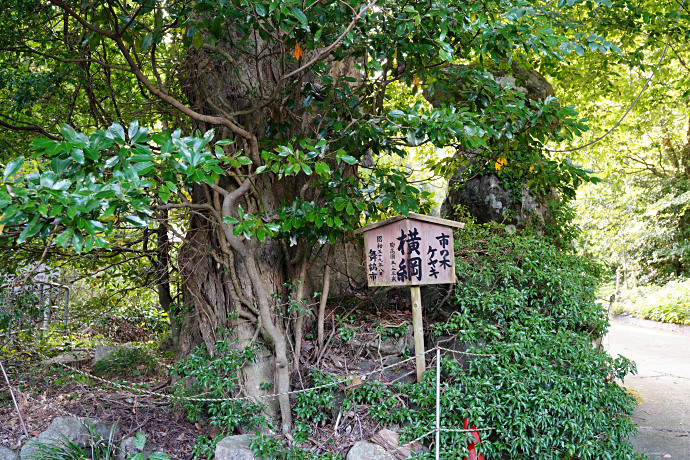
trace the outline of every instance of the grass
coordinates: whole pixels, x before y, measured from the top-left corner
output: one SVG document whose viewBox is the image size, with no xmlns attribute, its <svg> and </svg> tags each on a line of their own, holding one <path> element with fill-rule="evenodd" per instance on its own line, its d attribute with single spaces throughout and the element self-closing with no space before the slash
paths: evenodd
<svg viewBox="0 0 690 460">
<path fill-rule="evenodd" d="M 118 447 L 114 439 L 115 431 L 115 426 L 111 429 L 107 439 L 102 438 L 93 428 L 93 426 L 88 425 L 90 438 L 85 448 L 79 445 L 64 436 L 60 440 L 56 440 L 47 442 L 32 441 L 37 450 L 28 456 L 33 460 L 106 460 L 115 459 Z"/>
<path fill-rule="evenodd" d="M 158 366 L 154 357 L 147 351 L 138 347 L 123 347 L 95 363 L 92 369 L 92 373 L 97 376 L 105 377 L 118 376 L 135 376 L 144 374 L 149 375 L 155 374 Z"/>
<path fill-rule="evenodd" d="M 638 291 L 631 291 L 623 290 L 612 307 L 612 313 L 621 315 L 632 316 L 660 322 L 690 325 L 690 279 L 685 280 L 676 280 L 669 282 L 663 286 L 649 285 L 639 287 Z"/>
</svg>

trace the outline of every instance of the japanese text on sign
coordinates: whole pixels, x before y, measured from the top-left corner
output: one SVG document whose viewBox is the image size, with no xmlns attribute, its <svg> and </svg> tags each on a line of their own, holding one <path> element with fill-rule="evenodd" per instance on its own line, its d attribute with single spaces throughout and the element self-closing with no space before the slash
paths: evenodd
<svg viewBox="0 0 690 460">
<path fill-rule="evenodd" d="M 370 286 L 393 285 L 413 285 L 451 283 L 455 281 L 453 257 L 453 238 L 452 229 L 438 224 L 410 219 L 404 219 L 365 232 L 365 249 L 367 253 L 367 278 Z"/>
</svg>

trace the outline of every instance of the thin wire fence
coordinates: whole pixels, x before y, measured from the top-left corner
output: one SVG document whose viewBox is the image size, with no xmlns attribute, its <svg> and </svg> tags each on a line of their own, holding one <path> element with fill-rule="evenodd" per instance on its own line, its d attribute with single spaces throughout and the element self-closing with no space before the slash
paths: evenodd
<svg viewBox="0 0 690 460">
<path fill-rule="evenodd" d="M 247 397 L 203 398 L 196 396 L 183 396 L 152 391 L 142 388 L 131 382 L 117 382 L 93 375 L 68 364 L 59 362 L 54 363 L 72 372 L 130 393 L 141 394 L 173 401 L 186 401 L 218 403 L 232 401 L 241 401 L 274 398 L 282 396 L 307 393 L 337 386 L 348 385 L 355 379 L 364 380 L 369 377 L 400 366 L 417 358 L 432 353 L 436 353 L 436 373 L 435 380 L 436 402 L 436 426 L 424 434 L 399 446 L 392 451 L 388 451 L 370 460 L 377 460 L 390 457 L 391 454 L 412 446 L 432 434 L 436 435 L 435 441 L 436 459 L 439 460 L 440 450 L 440 436 L 441 432 L 456 433 L 463 433 L 494 430 L 490 428 L 452 429 L 441 427 L 441 406 L 440 402 L 441 386 L 441 351 L 468 356 L 483 357 L 494 356 L 490 354 L 461 351 L 437 346 L 431 349 L 400 361 L 359 375 L 351 375 L 345 378 L 308 388 L 294 390 L 289 392 L 260 395 Z M 10 393 L 15 392 L 27 399 L 63 415 L 80 418 L 79 416 L 39 400 L 16 387 L 7 378 L 7 383 Z M 33 347 L 23 344 L 31 351 L 48 360 L 46 355 Z M 21 419 L 21 413 L 17 404 L 16 409 Z"/>
</svg>

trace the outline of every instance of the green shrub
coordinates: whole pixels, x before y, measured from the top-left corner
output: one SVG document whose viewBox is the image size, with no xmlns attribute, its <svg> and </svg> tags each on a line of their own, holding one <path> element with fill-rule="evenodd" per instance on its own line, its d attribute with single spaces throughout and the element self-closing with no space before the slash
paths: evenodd
<svg viewBox="0 0 690 460">
<path fill-rule="evenodd" d="M 223 399 L 233 397 L 239 393 L 239 374 L 244 363 L 256 361 L 256 349 L 249 347 L 239 350 L 233 349 L 234 344 L 229 340 L 218 340 L 215 345 L 215 352 L 212 358 L 205 347 L 199 347 L 185 359 L 177 362 L 171 369 L 170 373 L 179 378 L 174 386 L 176 396 L 181 397 L 180 403 L 189 420 L 195 422 L 207 417 L 208 424 L 221 428 L 221 435 L 228 435 L 234 431 L 265 428 L 270 423 L 265 416 L 264 405 L 248 400 L 226 400 L 219 402 L 196 401 L 185 397 L 203 395 L 203 399 Z M 195 459 L 209 458 L 222 436 L 211 439 L 202 436 L 196 442 L 193 454 Z"/>
<path fill-rule="evenodd" d="M 129 375 L 154 374 L 157 369 L 157 362 L 146 350 L 136 347 L 124 347 L 117 350 L 95 363 L 92 369 L 92 373 L 97 376 L 122 376 Z"/>
<path fill-rule="evenodd" d="M 681 324 L 690 324 L 690 279 L 686 280 L 675 280 L 669 282 L 657 290 L 654 290 L 647 295 L 636 300 L 636 306 L 642 318 L 663 322 Z"/>
<path fill-rule="evenodd" d="M 601 273 L 599 267 L 576 255 L 558 250 L 543 238 L 527 233 L 509 235 L 499 226 L 471 226 L 456 239 L 458 284 L 454 302 L 456 310 L 447 322 L 436 325 L 436 334 L 454 334 L 463 342 L 476 345 L 481 352 L 492 356 L 474 358 L 465 371 L 457 361 L 443 361 L 443 426 L 462 427 L 464 416 L 480 427 L 493 429 L 483 436 L 479 449 L 490 458 L 529 459 L 568 458 L 607 458 L 628 459 L 639 458 L 628 439 L 636 430 L 630 418 L 635 402 L 614 380 L 634 370 L 634 364 L 622 357 L 614 359 L 592 347 L 590 341 L 605 331 L 607 320 L 604 310 L 593 301 Z M 399 390 L 409 392 L 410 402 L 418 407 L 408 437 L 419 436 L 432 425 L 434 417 L 434 376 L 427 372 L 423 383 Z M 443 459 L 463 455 L 463 433 L 442 433 L 441 440 Z"/>
</svg>

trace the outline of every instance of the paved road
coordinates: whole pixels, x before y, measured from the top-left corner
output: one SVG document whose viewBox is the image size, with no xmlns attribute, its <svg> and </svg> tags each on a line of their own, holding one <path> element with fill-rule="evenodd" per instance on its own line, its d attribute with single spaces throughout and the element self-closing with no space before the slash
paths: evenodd
<svg viewBox="0 0 690 460">
<path fill-rule="evenodd" d="M 633 441 L 637 452 L 647 454 L 651 459 L 664 458 L 690 460 L 690 336 L 674 332 L 613 321 L 608 335 L 604 340 L 604 345 L 612 356 L 622 355 L 636 362 L 639 374 L 625 378 L 624 385 L 638 392 L 643 401 L 635 410 L 634 419 L 639 428 L 639 433 Z"/>
</svg>

